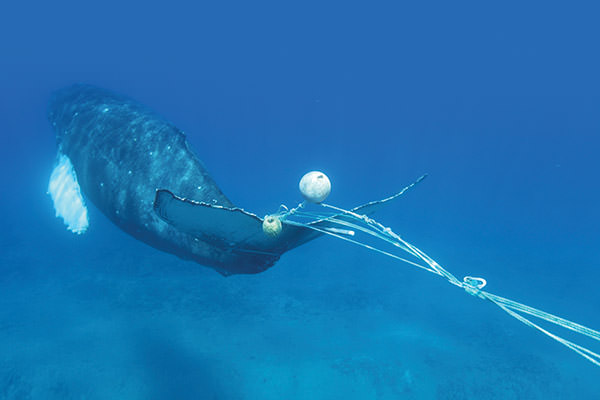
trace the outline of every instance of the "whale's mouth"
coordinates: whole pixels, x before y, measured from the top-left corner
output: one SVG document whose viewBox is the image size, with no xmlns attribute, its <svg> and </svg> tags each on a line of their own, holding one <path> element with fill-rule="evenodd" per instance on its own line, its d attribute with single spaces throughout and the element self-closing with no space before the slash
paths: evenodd
<svg viewBox="0 0 600 400">
<path fill-rule="evenodd" d="M 158 216 L 179 231 L 189 234 L 203 241 L 227 251 L 237 253 L 263 255 L 277 258 L 285 252 L 321 235 L 320 233 L 310 229 L 284 223 L 281 232 L 276 236 L 266 235 L 263 230 L 263 219 L 254 214 L 237 207 L 227 207 L 200 202 L 178 197 L 168 190 L 160 189 L 155 192 L 154 210 Z"/>
</svg>

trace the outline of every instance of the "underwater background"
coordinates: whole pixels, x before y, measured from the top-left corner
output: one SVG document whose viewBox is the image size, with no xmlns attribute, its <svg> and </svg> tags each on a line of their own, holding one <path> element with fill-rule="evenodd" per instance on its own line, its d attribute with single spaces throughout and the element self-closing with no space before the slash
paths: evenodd
<svg viewBox="0 0 600 400">
<path fill-rule="evenodd" d="M 212 270 L 154 249 L 121 232 L 90 204 L 90 230 L 79 237 L 66 230 L 45 190 L 56 156 L 55 136 L 45 116 L 51 92 L 77 82 L 94 84 L 135 98 L 171 121 L 187 134 L 187 139 L 226 195 L 237 205 L 262 216 L 302 200 L 296 184 L 307 170 L 325 171 L 333 183 L 329 203 L 348 208 L 393 194 L 425 172 L 428 178 L 374 217 L 425 252 L 459 278 L 470 275 L 486 277 L 489 291 L 592 327 L 600 329 L 600 180 L 600 68 L 598 6 L 592 3 L 512 2 L 120 2 L 112 0 L 99 2 L 6 2 L 0 5 L 0 161 L 2 228 L 0 238 L 0 399 L 600 399 L 600 369 L 560 344 L 515 320 L 492 304 L 467 295 L 436 276 L 327 236 L 286 253 L 274 267 L 259 275 L 223 277 Z M 598 343 L 575 337 L 575 341 L 598 351 Z"/>
</svg>

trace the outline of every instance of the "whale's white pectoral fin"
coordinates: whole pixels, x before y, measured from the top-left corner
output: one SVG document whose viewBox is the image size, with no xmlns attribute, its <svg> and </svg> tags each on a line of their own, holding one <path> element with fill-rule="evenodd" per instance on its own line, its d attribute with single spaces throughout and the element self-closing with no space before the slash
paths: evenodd
<svg viewBox="0 0 600 400">
<path fill-rule="evenodd" d="M 75 233 L 80 234 L 85 233 L 89 225 L 87 209 L 78 183 L 75 171 L 68 157 L 60 153 L 56 165 L 53 170 L 49 180 L 48 193 L 52 198 L 57 217 L 61 217 L 69 230 Z"/>
</svg>

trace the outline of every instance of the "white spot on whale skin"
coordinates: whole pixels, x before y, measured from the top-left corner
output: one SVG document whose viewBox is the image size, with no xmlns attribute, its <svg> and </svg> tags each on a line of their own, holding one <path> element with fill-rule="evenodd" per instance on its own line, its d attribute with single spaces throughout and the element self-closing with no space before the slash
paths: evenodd
<svg viewBox="0 0 600 400">
<path fill-rule="evenodd" d="M 80 189 L 74 169 L 68 157 L 61 154 L 56 165 L 51 174 L 48 187 L 48 191 L 53 201 L 57 217 L 61 217 L 69 230 L 75 233 L 80 234 L 84 233 L 87 229 L 89 225 L 87 210 Z"/>
<path fill-rule="evenodd" d="M 102 112 L 105 113 L 109 111 L 109 108 L 107 107 L 103 109 Z"/>
</svg>

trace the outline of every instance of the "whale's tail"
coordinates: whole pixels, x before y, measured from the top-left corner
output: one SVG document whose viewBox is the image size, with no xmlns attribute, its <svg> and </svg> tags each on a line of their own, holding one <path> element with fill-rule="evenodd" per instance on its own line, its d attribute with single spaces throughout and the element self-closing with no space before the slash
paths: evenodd
<svg viewBox="0 0 600 400">
<path fill-rule="evenodd" d="M 169 191 L 162 189 L 157 190 L 154 203 L 154 209 L 158 216 L 178 230 L 189 234 L 203 241 L 208 241 L 224 250 L 234 253 L 247 253 L 263 254 L 278 259 L 283 253 L 322 235 L 313 230 L 284 223 L 281 232 L 275 236 L 263 233 L 263 219 L 254 214 L 237 207 L 227 207 L 200 202 L 178 197 Z"/>
<path fill-rule="evenodd" d="M 264 263 L 258 269 L 267 269 L 284 253 L 322 235 L 326 232 L 338 234 L 353 233 L 342 230 L 326 218 L 311 222 L 308 227 L 283 220 L 280 228 L 275 235 L 265 231 L 264 226 L 265 220 L 252 213 L 236 207 L 228 207 L 196 201 L 176 196 L 168 190 L 160 189 L 156 191 L 153 208 L 156 214 L 162 219 L 179 231 L 185 232 L 200 240 L 209 242 L 224 251 L 233 254 L 246 255 L 253 254 L 257 256 L 255 262 Z M 387 198 L 370 202 L 353 208 L 351 211 L 365 215 L 371 215 L 380 208 L 388 204 L 426 177 L 424 175 L 411 185 L 399 192 Z"/>
</svg>

